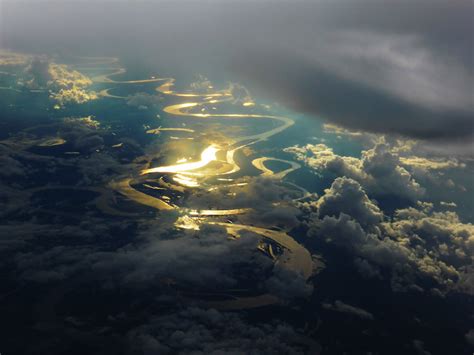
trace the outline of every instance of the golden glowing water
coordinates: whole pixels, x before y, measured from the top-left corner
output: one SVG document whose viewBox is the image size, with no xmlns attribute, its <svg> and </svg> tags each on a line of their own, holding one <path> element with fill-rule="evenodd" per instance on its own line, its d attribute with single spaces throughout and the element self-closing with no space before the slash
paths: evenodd
<svg viewBox="0 0 474 355">
<path fill-rule="evenodd" d="M 162 178 L 158 179 L 161 187 L 143 184 L 152 190 L 163 191 L 170 189 L 178 191 L 202 187 L 200 179 L 215 176 L 217 181 L 230 182 L 234 180 L 223 176 L 238 172 L 240 168 L 234 158 L 237 151 L 261 141 L 266 140 L 292 126 L 295 122 L 289 117 L 251 113 L 208 113 L 204 106 L 210 104 L 216 105 L 226 102 L 232 102 L 232 90 L 215 91 L 210 85 L 205 92 L 173 92 L 175 78 L 156 78 L 127 81 L 115 81 L 109 77 L 126 72 L 123 68 L 119 68 L 116 60 L 99 59 L 114 66 L 112 73 L 97 76 L 92 79 L 96 82 L 101 83 L 137 84 L 162 81 L 164 82 L 155 89 L 161 94 L 178 98 L 189 98 L 193 101 L 174 104 L 164 107 L 163 111 L 172 116 L 178 116 L 203 120 L 242 119 L 274 120 L 281 124 L 262 133 L 232 138 L 232 143 L 224 147 L 212 143 L 201 152 L 200 160 L 190 161 L 186 158 L 178 159 L 177 164 L 146 168 L 139 171 L 138 178 L 151 174 L 171 176 L 176 185 L 164 182 Z M 160 210 L 179 209 L 182 213 L 174 226 L 181 228 L 198 230 L 203 222 L 224 227 L 228 234 L 238 237 L 246 237 L 244 231 L 250 231 L 276 243 L 282 248 L 283 254 L 277 258 L 270 248 L 269 255 L 272 259 L 308 279 L 314 270 L 310 253 L 285 232 L 249 225 L 213 221 L 209 218 L 232 216 L 253 212 L 251 208 L 190 210 L 172 204 L 169 197 L 163 196 L 158 198 L 136 190 L 131 185 L 135 178 L 128 177 L 109 185 L 116 191 L 136 202 Z M 261 171 L 263 176 L 279 180 L 300 167 L 298 163 L 269 157 L 263 157 L 252 160 L 252 165 Z M 237 309 L 257 307 L 279 302 L 278 298 L 269 294 L 252 297 L 236 297 L 232 300 L 211 303 L 210 306 L 226 309 Z M 271 160 L 279 161 L 288 164 L 289 168 L 276 174 L 265 166 L 265 162 Z M 195 133 L 193 129 L 181 128 L 160 128 L 150 129 L 146 133 L 158 134 L 162 131 L 180 131 L 188 133 Z M 225 151 L 223 164 L 228 164 L 223 168 L 212 167 L 211 163 L 219 160 L 216 154 L 220 151 Z M 246 100 L 240 107 L 254 108 L 256 103 L 252 100 Z M 123 98 L 109 94 L 109 88 L 101 92 L 102 96 L 113 98 Z M 214 191 L 219 185 L 207 186 L 207 191 Z M 247 183 L 237 183 L 225 186 L 243 186 Z M 294 185 L 306 195 L 306 190 Z"/>
<path fill-rule="evenodd" d="M 216 161 L 216 153 L 220 150 L 215 146 L 210 144 L 201 154 L 201 158 L 199 161 L 187 163 L 178 164 L 169 166 L 165 166 L 142 170 L 141 175 L 153 173 L 175 173 L 186 172 L 196 170 L 204 167 L 212 161 Z"/>
</svg>

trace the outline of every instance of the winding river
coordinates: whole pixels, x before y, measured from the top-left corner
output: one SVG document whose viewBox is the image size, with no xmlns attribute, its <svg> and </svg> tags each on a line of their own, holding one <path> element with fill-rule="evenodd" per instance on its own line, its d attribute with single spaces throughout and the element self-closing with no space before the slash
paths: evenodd
<svg viewBox="0 0 474 355">
<path fill-rule="evenodd" d="M 294 121 L 290 117 L 253 113 L 255 104 L 251 101 L 239 102 L 239 113 L 210 113 L 205 109 L 210 105 L 218 105 L 222 103 L 236 105 L 231 89 L 215 90 L 211 86 L 205 90 L 179 92 L 174 90 L 175 79 L 153 77 L 149 79 L 124 81 L 110 78 L 126 72 L 115 58 L 90 58 L 88 64 L 107 69 L 108 74 L 101 74 L 92 78 L 94 83 L 115 85 L 99 92 L 102 97 L 114 99 L 126 99 L 126 97 L 109 94 L 116 85 L 127 84 L 161 83 L 156 89 L 159 95 L 187 101 L 166 105 L 163 109 L 170 117 L 182 117 L 193 120 L 226 120 L 230 119 L 249 120 L 268 120 L 275 121 L 277 125 L 261 133 L 233 137 L 231 143 L 226 145 L 210 144 L 200 153 L 200 158 L 192 161 L 183 160 L 174 165 L 154 166 L 146 166 L 134 174 L 111 182 L 109 187 L 131 200 L 158 210 L 179 210 L 182 216 L 175 225 L 179 228 L 199 229 L 200 224 L 205 223 L 218 225 L 226 229 L 227 233 L 238 238 L 245 237 L 244 231 L 256 233 L 266 240 L 279 246 L 282 252 L 275 257 L 270 247 L 270 255 L 276 262 L 308 279 L 313 275 L 314 267 L 311 255 L 307 249 L 293 239 L 286 231 L 222 221 L 222 217 L 251 213 L 252 208 L 193 210 L 178 206 L 172 203 L 168 197 L 159 197 L 140 191 L 133 187 L 147 178 L 160 182 L 162 187 L 148 186 L 153 189 L 164 190 L 170 189 L 181 192 L 191 189 L 206 188 L 209 192 L 222 185 L 209 185 L 208 181 L 218 181 L 226 186 L 235 186 L 231 177 L 241 169 L 235 158 L 236 153 L 244 148 L 269 139 L 293 125 Z M 250 162 L 266 178 L 281 181 L 290 173 L 301 167 L 295 162 L 269 157 L 259 157 Z M 282 302 L 279 298 L 269 293 L 252 297 L 232 297 L 229 301 L 209 302 L 211 306 L 221 309 L 241 309 L 258 307 Z M 288 168 L 276 174 L 264 164 L 272 160 L 287 164 Z M 146 133 L 157 134 L 161 131 L 173 130 L 194 134 L 195 130 L 187 128 L 160 127 L 155 129 L 151 129 Z M 223 165 L 218 169 L 212 168 L 211 164 L 218 161 Z M 304 196 L 308 192 L 293 184 Z M 247 108 L 252 108 L 252 113 L 241 113 Z M 114 213 L 115 209 L 108 207 L 106 213 Z M 168 182 L 164 182 L 164 177 L 168 178 Z M 100 202 L 104 205 L 103 198 Z"/>
</svg>

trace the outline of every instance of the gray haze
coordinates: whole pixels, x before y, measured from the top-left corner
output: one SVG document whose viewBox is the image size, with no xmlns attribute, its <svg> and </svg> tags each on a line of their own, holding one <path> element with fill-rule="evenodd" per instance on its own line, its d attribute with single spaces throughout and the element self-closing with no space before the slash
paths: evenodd
<svg viewBox="0 0 474 355">
<path fill-rule="evenodd" d="M 211 77 L 236 79 L 251 85 L 269 98 L 280 100 L 293 108 L 350 128 L 390 133 L 469 146 L 473 132 L 473 3 L 467 0 L 357 1 L 156 1 L 152 2 L 90 1 L 2 1 L 0 46 L 30 52 L 93 55 L 116 55 L 143 68 L 170 73 L 204 73 Z"/>
</svg>

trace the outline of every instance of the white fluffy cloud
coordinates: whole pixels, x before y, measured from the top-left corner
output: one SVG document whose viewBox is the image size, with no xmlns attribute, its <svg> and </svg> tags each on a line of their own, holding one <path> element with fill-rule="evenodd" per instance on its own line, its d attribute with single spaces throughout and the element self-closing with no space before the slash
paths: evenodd
<svg viewBox="0 0 474 355">
<path fill-rule="evenodd" d="M 317 201 L 318 213 L 320 218 L 327 216 L 336 216 L 342 213 L 348 214 L 354 218 L 360 223 L 365 226 L 369 226 L 381 222 L 383 218 L 383 213 L 376 204 L 369 200 L 361 186 L 358 182 L 349 178 L 337 178 L 333 183 L 331 188 L 325 190 L 325 194 Z"/>
<path fill-rule="evenodd" d="M 320 199 L 311 203 L 313 211 L 310 215 L 308 236 L 322 239 L 327 243 L 344 249 L 353 255 L 355 264 L 359 271 L 369 277 L 381 277 L 388 274 L 394 290 L 410 289 L 421 290 L 427 285 L 426 280 L 433 280 L 436 286 L 429 286 L 436 294 L 454 288 L 470 292 L 469 282 L 472 278 L 468 267 L 472 262 L 474 234 L 474 225 L 462 223 L 454 212 L 431 212 L 429 203 L 423 208 L 410 208 L 396 211 L 392 220 L 382 221 L 382 215 L 377 206 L 369 200 L 358 183 L 347 178 L 338 178 Z M 305 209 L 310 210 L 307 202 Z"/>
<path fill-rule="evenodd" d="M 207 226 L 198 232 L 190 231 L 184 231 L 173 238 L 166 238 L 162 235 L 165 231 L 157 232 L 151 229 L 143 237 L 141 243 L 132 244 L 114 253 L 99 255 L 93 263 L 93 268 L 105 274 L 112 272 L 117 275 L 121 283 L 135 287 L 152 287 L 165 278 L 173 279 L 176 283 L 187 287 L 211 285 L 216 288 L 229 287 L 234 286 L 238 283 L 239 273 L 235 268 L 240 264 L 251 265 L 254 273 L 261 274 L 272 267 L 272 262 L 257 251 L 259 236 L 250 233 L 240 238 L 234 239 L 229 237 L 224 228 L 216 226 Z"/>
<path fill-rule="evenodd" d="M 20 279 L 42 283 L 52 283 L 65 280 L 79 275 L 88 275 L 101 280 L 109 286 L 129 289 L 134 292 L 138 290 L 164 290 L 166 284 L 170 282 L 181 290 L 205 290 L 218 293 L 250 282 L 262 294 L 270 293 L 283 301 L 288 301 L 309 296 L 312 292 L 312 287 L 304 277 L 281 265 L 274 265 L 273 261 L 258 249 L 261 237 L 251 232 L 241 233 L 238 238 L 228 235 L 224 227 L 212 225 L 202 225 L 200 231 L 186 230 L 174 230 L 172 220 L 150 223 L 135 240 L 117 249 L 107 250 L 90 243 L 101 235 L 105 238 L 113 234 L 112 229 L 122 225 L 100 224 L 93 220 L 89 221 L 84 216 L 84 222 L 79 227 L 29 224 L 22 229 L 3 226 L 2 230 L 8 233 L 13 233 L 4 250 L 12 256 Z M 34 251 L 17 249 L 49 234 L 55 238 L 61 237 L 67 240 L 82 240 L 79 245 L 58 244 L 53 247 Z"/>
<path fill-rule="evenodd" d="M 24 77 L 18 82 L 30 89 L 50 90 L 50 98 L 54 100 L 61 107 L 68 103 L 74 103 L 81 104 L 98 98 L 97 93 L 88 89 L 92 84 L 92 80 L 78 71 L 70 69 L 67 65 L 54 63 L 48 57 L 34 57 L 25 68 L 24 73 Z"/>
<path fill-rule="evenodd" d="M 332 149 L 323 144 L 308 144 L 305 146 L 295 146 L 284 149 L 285 151 L 294 154 L 298 160 L 302 161 L 308 166 L 322 173 L 329 172 L 339 176 L 345 176 L 353 179 L 357 181 L 374 197 L 391 195 L 415 201 L 423 195 L 424 189 L 420 186 L 406 169 L 402 167 L 398 156 L 392 152 L 387 144 L 383 143 L 378 143 L 371 149 L 362 152 L 361 158 L 342 156 L 335 154 Z"/>
</svg>

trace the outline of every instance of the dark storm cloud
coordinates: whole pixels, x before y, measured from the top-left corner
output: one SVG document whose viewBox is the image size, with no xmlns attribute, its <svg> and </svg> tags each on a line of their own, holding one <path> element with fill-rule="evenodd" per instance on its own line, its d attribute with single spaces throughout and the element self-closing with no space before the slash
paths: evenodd
<svg viewBox="0 0 474 355">
<path fill-rule="evenodd" d="M 473 133 L 473 41 L 472 2 L 461 0 L 426 0 L 402 1 L 390 0 L 280 1 L 276 0 L 246 1 L 165 1 L 130 3 L 122 1 L 10 1 L 3 4 L 0 45 L 28 51 L 92 55 L 117 55 L 125 62 L 163 74 L 202 73 L 212 78 L 237 80 L 247 84 L 253 80 L 257 92 L 279 100 L 296 109 L 348 127 L 370 131 L 400 134 L 418 138 L 457 141 L 469 140 Z M 236 77 L 230 78 L 229 67 Z"/>
<path fill-rule="evenodd" d="M 432 108 L 411 102 L 390 92 L 368 86 L 367 84 L 344 78 L 336 73 L 300 58 L 291 57 L 281 51 L 280 53 L 264 53 L 260 62 L 254 61 L 252 66 L 245 65 L 248 76 L 256 80 L 273 94 L 295 109 L 321 117 L 325 120 L 350 128 L 383 133 L 396 133 L 412 137 L 427 139 L 435 138 L 440 139 L 468 139 L 472 137 L 473 131 L 473 117 L 474 111 L 466 108 Z M 275 58 L 269 63 L 269 57 Z"/>
<path fill-rule="evenodd" d="M 369 1 L 352 1 L 298 5 L 291 11 L 287 11 L 287 22 L 281 22 L 281 17 L 276 18 L 273 34 L 266 33 L 259 45 L 249 44 L 248 49 L 239 56 L 233 58 L 236 71 L 255 83 L 268 97 L 282 100 L 288 105 L 296 109 L 344 126 L 368 131 L 399 134 L 425 139 L 469 141 L 473 134 L 473 59 L 472 42 L 473 24 L 471 16 L 473 8 L 472 2 L 460 1 Z"/>
</svg>

